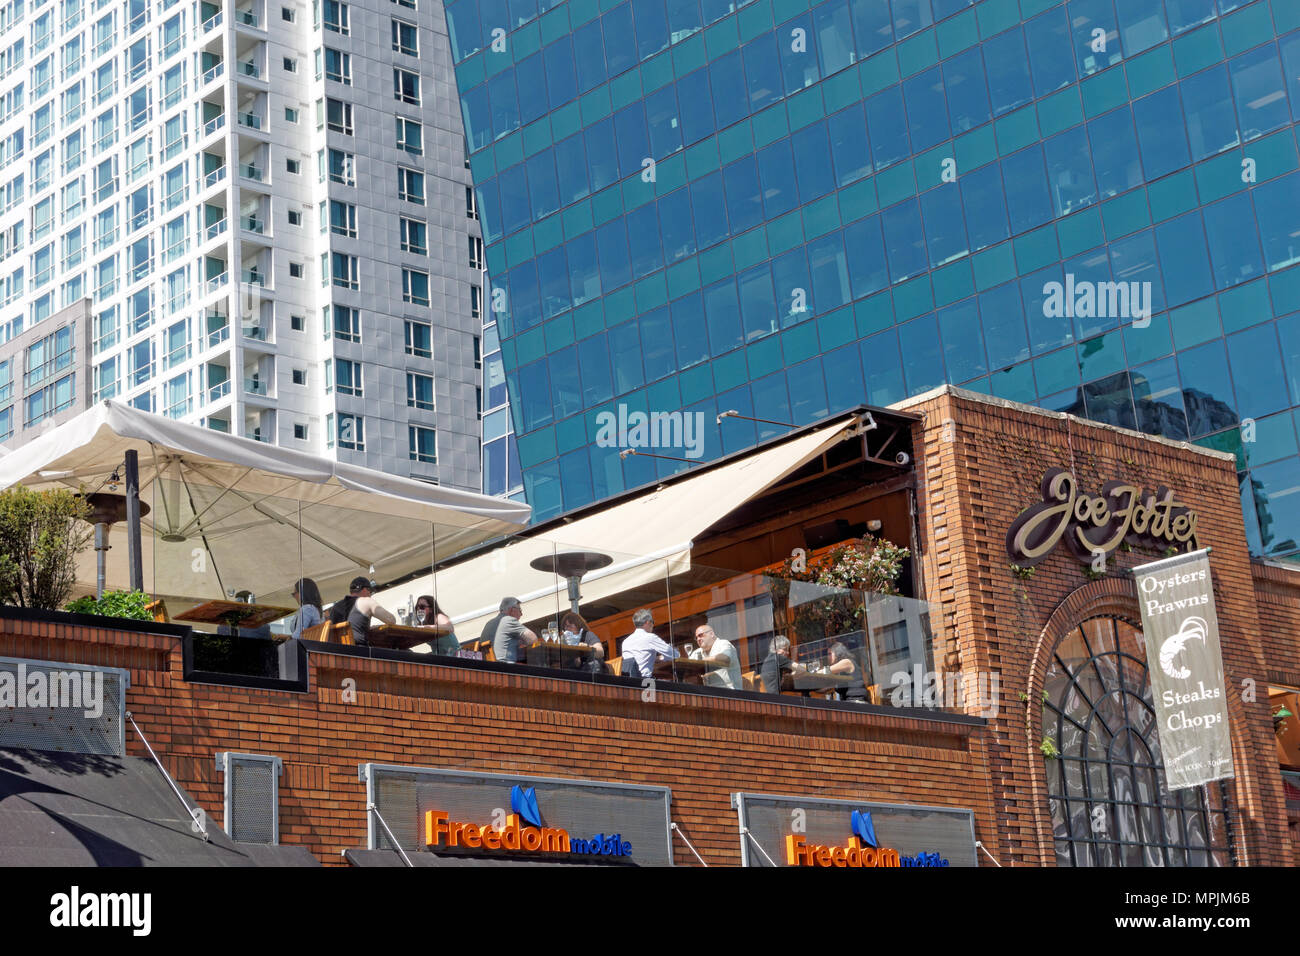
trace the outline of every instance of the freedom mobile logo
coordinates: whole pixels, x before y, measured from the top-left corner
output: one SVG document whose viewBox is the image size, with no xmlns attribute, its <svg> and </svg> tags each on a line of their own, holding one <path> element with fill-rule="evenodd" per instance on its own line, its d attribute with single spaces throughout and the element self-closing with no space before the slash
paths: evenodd
<svg viewBox="0 0 1300 956">
<path fill-rule="evenodd" d="M 82 893 L 77 885 L 73 885 L 68 893 L 56 893 L 51 898 L 50 925 L 57 928 L 91 928 L 124 927 L 131 928 L 135 937 L 148 936 L 151 931 L 151 893 Z"/>
<path fill-rule="evenodd" d="M 845 846 L 835 846 L 807 844 L 804 837 L 798 834 L 791 834 L 786 837 L 787 866 L 846 867 L 855 868 L 935 866 L 944 868 L 950 864 L 938 853 L 921 853 L 914 857 L 900 855 L 896 849 L 879 847 L 870 810 L 853 810 L 850 819 L 852 833 Z"/>
<path fill-rule="evenodd" d="M 608 835 L 601 833 L 586 839 L 573 839 L 566 829 L 547 827 L 543 824 L 534 788 L 515 785 L 511 791 L 511 811 L 502 826 L 451 821 L 446 811 L 428 810 L 425 815 L 425 843 L 431 847 L 464 848 L 531 853 L 567 853 L 617 857 L 632 856 L 632 845 L 619 834 Z"/>
</svg>

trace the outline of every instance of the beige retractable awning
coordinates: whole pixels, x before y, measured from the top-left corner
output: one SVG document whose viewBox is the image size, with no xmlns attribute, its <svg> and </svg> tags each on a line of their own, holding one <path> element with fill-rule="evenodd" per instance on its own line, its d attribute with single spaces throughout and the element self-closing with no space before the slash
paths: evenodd
<svg viewBox="0 0 1300 956">
<path fill-rule="evenodd" d="M 379 601 L 389 608 L 404 607 L 419 594 L 432 594 L 457 626 L 457 636 L 463 641 L 477 639 L 484 624 L 497 613 L 501 597 L 512 596 L 522 600 L 524 620 L 554 619 L 570 608 L 566 580 L 529 566 L 538 557 L 573 551 L 598 551 L 614 559 L 608 567 L 586 573 L 581 582 L 582 602 L 592 604 L 634 588 L 647 587 L 690 569 L 692 540 L 722 518 L 848 436 L 855 435 L 856 416 L 694 474 L 687 474 L 635 497 L 531 536 L 379 593 Z"/>
</svg>

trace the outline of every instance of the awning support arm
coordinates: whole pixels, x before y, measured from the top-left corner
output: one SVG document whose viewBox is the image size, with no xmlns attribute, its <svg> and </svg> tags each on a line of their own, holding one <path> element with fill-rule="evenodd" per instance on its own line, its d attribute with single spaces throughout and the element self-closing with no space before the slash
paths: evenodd
<svg viewBox="0 0 1300 956">
<path fill-rule="evenodd" d="M 413 864 L 385 821 L 376 804 L 370 803 L 367 808 L 368 811 L 373 813 L 383 827 L 393 845 L 397 850 L 407 867 L 413 867 Z"/>
<path fill-rule="evenodd" d="M 976 848 L 980 849 L 997 867 L 1001 868 L 1002 864 L 991 854 L 981 841 L 976 841 L 975 844 Z"/>
<path fill-rule="evenodd" d="M 776 867 L 777 865 L 772 859 L 753 835 L 748 827 L 742 827 L 741 832 L 758 850 L 771 866 Z"/>
<path fill-rule="evenodd" d="M 695 848 L 687 838 L 679 826 L 675 821 L 670 823 L 671 830 L 677 834 L 695 857 L 706 869 L 708 865 Z"/>
<path fill-rule="evenodd" d="M 189 814 L 198 832 L 202 835 L 204 842 L 210 843 L 211 839 L 207 831 L 205 823 L 205 813 L 200 807 L 191 808 L 187 801 L 171 776 L 161 762 L 136 723 L 131 712 L 126 710 L 125 715 L 140 738 L 151 757 Z"/>
</svg>

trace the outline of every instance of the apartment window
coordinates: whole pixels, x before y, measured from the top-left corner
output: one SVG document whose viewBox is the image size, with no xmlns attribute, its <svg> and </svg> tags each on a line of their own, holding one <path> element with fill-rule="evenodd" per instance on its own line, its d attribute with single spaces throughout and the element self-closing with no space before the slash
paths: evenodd
<svg viewBox="0 0 1300 956">
<path fill-rule="evenodd" d="M 32 97 L 33 101 L 45 95 L 50 89 L 53 78 L 53 54 L 40 61 L 33 64 L 30 74 L 30 81 L 32 88 Z"/>
<path fill-rule="evenodd" d="M 293 435 L 296 440 L 308 440 L 308 426 L 300 423 L 295 423 L 293 427 Z"/>
<path fill-rule="evenodd" d="M 296 58 L 288 57 L 284 57 L 282 65 L 285 72 L 296 73 L 298 68 L 298 62 Z"/>
<path fill-rule="evenodd" d="M 95 72 L 95 100 L 97 105 L 102 103 L 112 96 L 116 89 L 116 60 L 110 60 L 99 67 Z"/>
<path fill-rule="evenodd" d="M 288 22 L 294 22 L 295 18 L 295 11 L 287 7 L 282 7 L 281 10 L 282 20 Z"/>
<path fill-rule="evenodd" d="M 289 262 L 289 269 L 290 277 L 299 279 L 303 278 L 304 272 L 303 264 L 299 262 Z"/>
<path fill-rule="evenodd" d="M 5 441 L 12 437 L 13 433 L 13 407 L 11 406 L 0 410 L 0 441 Z"/>
<path fill-rule="evenodd" d="M 347 103 L 330 97 L 327 101 L 327 123 L 329 130 L 349 135 L 353 135 L 353 107 L 351 103 Z"/>
<path fill-rule="evenodd" d="M 286 171 L 290 174 L 298 175 L 301 171 L 301 164 L 299 160 L 290 158 L 286 158 Z"/>
<path fill-rule="evenodd" d="M 164 334 L 164 338 L 167 350 L 164 362 L 164 368 L 168 369 L 177 367 L 190 357 L 189 324 L 187 320 L 182 320 L 169 327 Z"/>
<path fill-rule="evenodd" d="M 338 414 L 337 439 L 340 448 L 350 449 L 360 451 L 365 451 L 364 422 L 363 417 L 347 414 Z"/>
<path fill-rule="evenodd" d="M 62 120 L 65 125 L 73 123 L 81 117 L 84 111 L 85 102 L 84 93 L 84 84 L 78 83 L 71 87 L 62 94 L 62 104 L 63 113 Z M 21 83 L 17 89 L 21 90 Z"/>
<path fill-rule="evenodd" d="M 357 208 L 354 204 L 330 200 L 330 232 L 349 238 L 357 238 Z"/>
<path fill-rule="evenodd" d="M 424 221 L 400 217 L 401 250 L 422 256 L 427 255 L 427 227 Z"/>
<path fill-rule="evenodd" d="M 482 269 L 483 265 L 483 243 L 481 238 L 476 236 L 468 236 L 469 264 L 471 268 Z"/>
<path fill-rule="evenodd" d="M 38 250 L 32 255 L 30 266 L 33 279 L 33 288 L 39 288 L 49 281 L 52 277 L 54 262 L 53 241 Z"/>
<path fill-rule="evenodd" d="M 38 193 L 50 187 L 53 180 L 53 149 L 44 152 L 34 158 L 31 162 L 32 193 Z"/>
<path fill-rule="evenodd" d="M 52 133 L 53 127 L 54 109 L 52 101 L 33 112 L 31 135 L 31 145 L 35 146 L 44 142 Z"/>
<path fill-rule="evenodd" d="M 288 224 L 292 226 L 301 226 L 302 222 L 302 216 L 301 211 L 290 209 L 287 213 Z"/>
<path fill-rule="evenodd" d="M 398 199 L 422 205 L 425 203 L 424 183 L 424 174 L 418 171 L 401 167 L 398 167 Z"/>
<path fill-rule="evenodd" d="M 417 10 L 417 0 L 391 0 L 401 6 L 413 10 Z"/>
<path fill-rule="evenodd" d="M 74 346 L 71 326 L 67 326 L 45 337 L 26 348 L 26 365 L 25 388 L 36 386 L 72 365 L 74 360 Z"/>
<path fill-rule="evenodd" d="M 414 155 L 422 155 L 423 149 L 422 127 L 418 122 L 401 117 L 396 117 L 396 146 Z"/>
<path fill-rule="evenodd" d="M 291 374 L 292 384 L 304 386 L 307 384 L 307 371 L 304 369 L 291 369 Z"/>
<path fill-rule="evenodd" d="M 31 237 L 33 241 L 39 240 L 49 233 L 53 226 L 54 198 L 50 196 L 36 204 L 33 209 L 33 215 Z"/>
<path fill-rule="evenodd" d="M 115 356 L 96 366 L 94 377 L 94 387 L 93 400 L 96 402 L 116 396 L 119 390 L 119 358 Z"/>
<path fill-rule="evenodd" d="M 471 311 L 471 317 L 475 319 L 481 318 L 482 312 L 482 288 L 476 285 L 470 285 Z"/>
<path fill-rule="evenodd" d="M 420 74 L 398 68 L 393 71 L 394 79 L 394 96 L 398 101 L 413 105 L 420 105 Z"/>
<path fill-rule="evenodd" d="M 108 199 L 117 190 L 116 165 L 116 156 L 103 161 L 96 166 L 94 176 L 94 202 L 99 203 Z"/>
<path fill-rule="evenodd" d="M 326 307 L 324 313 L 324 326 L 327 339 L 331 333 L 336 339 L 357 343 L 361 342 L 361 329 L 358 309 L 344 306 L 334 306 L 331 319 L 331 307 Z"/>
<path fill-rule="evenodd" d="M 348 36 L 350 31 L 349 22 L 349 9 L 347 4 L 336 0 L 324 0 L 324 28 Z M 319 11 L 320 0 L 313 0 L 313 11 Z"/>
<path fill-rule="evenodd" d="M 407 407 L 428 410 L 434 410 L 434 382 L 431 376 L 413 373 L 406 373 L 407 391 Z"/>
<path fill-rule="evenodd" d="M 299 111 L 294 108 L 286 107 L 284 113 L 286 122 L 296 124 L 299 122 Z"/>
<path fill-rule="evenodd" d="M 361 363 L 343 359 L 338 359 L 331 363 L 326 361 L 326 392 L 330 391 L 331 387 L 336 388 L 339 393 L 359 397 L 363 397 L 362 376 L 362 368 Z M 331 383 L 331 365 L 332 363 L 334 381 Z"/>
<path fill-rule="evenodd" d="M 185 92 L 184 85 L 184 77 L 185 65 L 182 61 L 164 73 L 162 81 L 162 109 L 167 110 L 179 103 Z"/>
<path fill-rule="evenodd" d="M 482 350 L 481 337 L 477 335 L 473 337 L 473 345 L 474 367 L 477 371 L 482 368 Z"/>
<path fill-rule="evenodd" d="M 418 56 L 417 26 L 394 18 L 391 22 L 392 48 L 395 52 L 414 56 Z"/>
<path fill-rule="evenodd" d="M 75 372 L 27 396 L 25 400 L 25 427 L 30 427 L 51 416 L 72 406 L 75 399 Z"/>
<path fill-rule="evenodd" d="M 187 118 L 186 113 L 180 113 L 165 122 L 164 127 L 164 140 L 163 161 L 169 161 L 186 147 L 186 130 L 185 126 Z"/>
<path fill-rule="evenodd" d="M 305 330 L 305 318 L 300 315 L 290 315 L 290 325 L 291 331 L 301 332 Z"/>
<path fill-rule="evenodd" d="M 350 54 L 326 47 L 324 51 L 325 75 L 326 79 L 348 85 L 352 83 Z"/>
<path fill-rule="evenodd" d="M 119 323 L 118 306 L 114 305 L 96 314 L 94 329 L 95 338 L 93 347 L 95 354 L 115 345 L 119 340 Z"/>
<path fill-rule="evenodd" d="M 113 44 L 116 37 L 114 26 L 114 13 L 110 12 L 94 23 L 92 30 L 93 56 L 97 57 L 109 51 Z"/>
<path fill-rule="evenodd" d="M 351 290 L 359 290 L 359 264 L 358 257 L 339 253 L 332 253 L 333 266 L 332 273 L 334 285 Z"/>
<path fill-rule="evenodd" d="M 408 425 L 409 447 L 409 460 L 424 463 L 436 463 L 436 430 L 420 426 Z"/>
<path fill-rule="evenodd" d="M 355 186 L 355 158 L 353 154 L 334 149 L 328 149 L 328 173 L 330 181 L 348 186 Z"/>
<path fill-rule="evenodd" d="M 479 218 L 477 207 L 475 190 L 470 186 L 466 186 L 465 189 L 467 218 L 473 220 L 478 220 Z"/>
<path fill-rule="evenodd" d="M 426 306 L 430 304 L 429 291 L 429 273 L 404 268 L 402 272 L 403 302 Z"/>
<path fill-rule="evenodd" d="M 431 328 L 429 324 L 405 320 L 405 353 L 419 357 L 432 358 L 431 339 Z"/>
</svg>

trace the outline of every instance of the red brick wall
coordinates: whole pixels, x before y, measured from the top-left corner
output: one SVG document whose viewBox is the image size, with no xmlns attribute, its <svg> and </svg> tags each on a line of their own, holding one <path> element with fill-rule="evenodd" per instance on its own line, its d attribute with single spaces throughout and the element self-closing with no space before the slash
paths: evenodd
<svg viewBox="0 0 1300 956">
<path fill-rule="evenodd" d="M 1252 567 L 1264 658 L 1267 664 L 1268 678 L 1274 682 L 1300 688 L 1300 564 L 1293 570 L 1255 562 Z"/>
<path fill-rule="evenodd" d="M 1245 540 L 1234 465 L 1229 457 L 946 388 L 905 406 L 924 415 L 915 440 L 920 461 L 918 499 L 924 570 L 929 600 L 942 602 L 947 631 L 938 658 L 970 675 L 987 670 L 1001 673 L 1002 709 L 989 728 L 989 778 L 996 804 L 999 840 L 1009 857 L 1026 864 L 1053 862 L 1038 707 L 1047 659 L 1057 639 L 1083 617 L 1112 612 L 1140 622 L 1132 578 L 1113 570 L 1101 581 L 1089 581 L 1084 566 L 1062 545 L 1024 581 L 1012 572 L 1005 546 L 1006 529 L 1023 509 L 1041 500 L 1039 485 L 1045 469 L 1056 466 L 1074 471 L 1083 489 L 1097 493 L 1106 480 L 1123 479 L 1151 490 L 1165 484 L 1200 515 L 1200 544 L 1209 545 L 1228 685 L 1240 688 L 1247 677 L 1261 685 L 1253 703 L 1233 694 L 1230 702 L 1237 773 L 1233 788 L 1240 853 L 1248 862 L 1280 864 L 1294 860 L 1273 751 L 1265 684 L 1274 659 L 1295 663 L 1300 632 L 1279 626 L 1295 619 L 1273 610 L 1275 626 L 1266 642 L 1255 602 L 1255 577 Z M 1161 554 L 1136 550 L 1115 555 L 1122 569 L 1155 559 Z"/>
<path fill-rule="evenodd" d="M 213 755 L 225 750 L 278 755 L 284 762 L 280 801 L 282 843 L 304 845 L 326 863 L 341 863 L 341 850 L 366 845 L 365 786 L 358 780 L 357 765 L 370 762 L 654 784 L 672 788 L 672 816 L 710 865 L 739 863 L 739 834 L 729 795 L 737 790 L 965 807 L 975 810 L 977 835 L 987 840 L 993 829 L 992 804 L 983 774 L 982 730 L 866 712 L 816 711 L 774 703 L 699 697 L 660 692 L 655 702 L 642 702 L 640 689 L 574 683 L 416 663 L 395 663 L 327 653 L 310 657 L 310 694 L 295 694 L 183 682 L 178 639 L 0 619 L 0 655 L 126 667 L 132 672 L 127 705 L 167 768 L 219 824 L 222 812 L 222 782 Z M 342 690 L 345 678 L 356 680 L 356 702 L 344 702 Z M 695 861 L 679 839 L 674 846 L 677 864 Z M 128 726 L 128 752 L 147 755 Z"/>
</svg>

